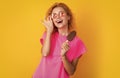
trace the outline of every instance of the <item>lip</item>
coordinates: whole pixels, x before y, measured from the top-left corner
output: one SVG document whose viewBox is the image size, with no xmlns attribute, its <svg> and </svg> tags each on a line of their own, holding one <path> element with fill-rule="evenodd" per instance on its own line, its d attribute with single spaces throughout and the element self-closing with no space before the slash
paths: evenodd
<svg viewBox="0 0 120 78">
<path fill-rule="evenodd" d="M 56 20 L 57 25 L 58 24 L 63 22 L 63 20 L 61 19 L 57 19 L 59 20 Z"/>
</svg>

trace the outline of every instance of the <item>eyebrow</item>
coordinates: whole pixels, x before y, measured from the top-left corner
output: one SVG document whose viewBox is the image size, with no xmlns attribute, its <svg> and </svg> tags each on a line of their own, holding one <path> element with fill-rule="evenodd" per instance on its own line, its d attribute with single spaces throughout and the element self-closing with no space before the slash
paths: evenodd
<svg viewBox="0 0 120 78">
<path fill-rule="evenodd" d="M 58 11 L 61 12 L 66 12 L 64 11 Z M 57 13 L 53 13 L 51 14 L 55 14 Z"/>
</svg>

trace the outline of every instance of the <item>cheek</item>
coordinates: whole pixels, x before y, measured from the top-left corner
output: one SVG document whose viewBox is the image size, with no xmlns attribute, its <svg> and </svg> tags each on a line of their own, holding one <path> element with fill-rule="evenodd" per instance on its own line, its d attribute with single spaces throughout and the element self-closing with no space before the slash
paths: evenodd
<svg viewBox="0 0 120 78">
<path fill-rule="evenodd" d="M 67 23 L 68 23 L 68 18 L 64 18 L 64 22 Z"/>
<path fill-rule="evenodd" d="M 52 19 L 53 23 L 55 23 L 55 21 L 56 20 Z"/>
<path fill-rule="evenodd" d="M 69 19 L 69 17 L 68 16 L 64 16 L 63 19 L 68 21 Z"/>
</svg>

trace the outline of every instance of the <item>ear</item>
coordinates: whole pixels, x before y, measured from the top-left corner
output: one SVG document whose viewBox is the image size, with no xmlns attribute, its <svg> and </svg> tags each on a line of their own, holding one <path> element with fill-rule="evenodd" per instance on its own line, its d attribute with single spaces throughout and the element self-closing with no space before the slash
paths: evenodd
<svg viewBox="0 0 120 78">
<path fill-rule="evenodd" d="M 70 20 L 70 16 L 68 16 L 68 20 Z"/>
</svg>

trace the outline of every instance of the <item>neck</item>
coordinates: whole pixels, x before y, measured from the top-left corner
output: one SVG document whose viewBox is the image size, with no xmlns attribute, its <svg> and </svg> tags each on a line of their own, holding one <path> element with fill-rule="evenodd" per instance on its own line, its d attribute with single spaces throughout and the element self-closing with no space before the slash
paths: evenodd
<svg viewBox="0 0 120 78">
<path fill-rule="evenodd" d="M 62 36 L 67 36 L 69 32 L 68 27 L 69 26 L 63 26 L 63 27 L 58 29 L 59 34 L 64 35 Z"/>
</svg>

